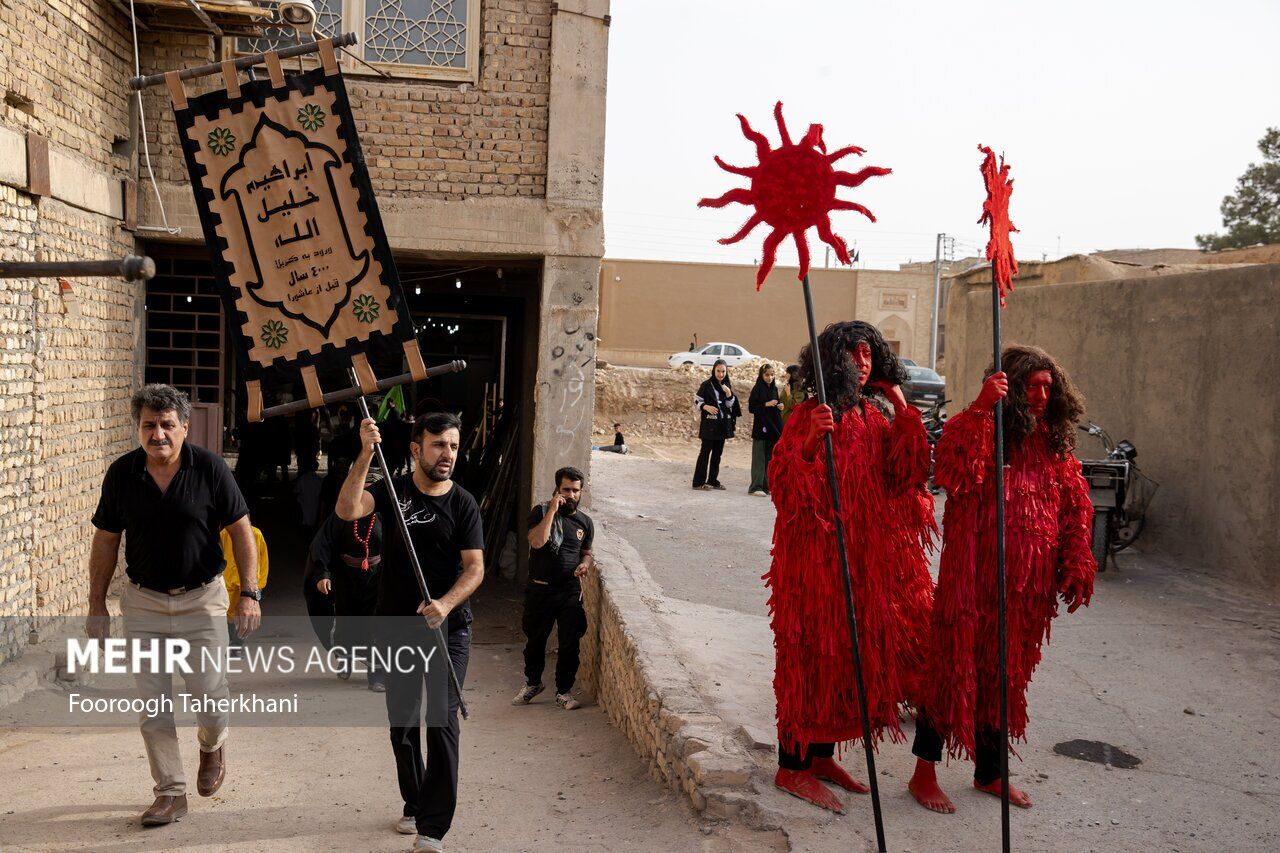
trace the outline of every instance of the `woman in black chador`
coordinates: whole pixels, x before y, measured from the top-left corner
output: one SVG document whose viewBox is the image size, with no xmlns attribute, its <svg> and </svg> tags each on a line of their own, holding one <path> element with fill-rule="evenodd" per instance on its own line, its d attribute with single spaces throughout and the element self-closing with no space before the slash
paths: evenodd
<svg viewBox="0 0 1280 853">
<path fill-rule="evenodd" d="M 712 374 L 699 388 L 695 400 L 700 416 L 699 436 L 701 440 L 701 446 L 694 472 L 693 488 L 699 490 L 724 489 L 717 478 L 725 440 L 734 436 L 736 418 L 741 417 L 741 407 L 733 391 L 726 362 L 718 358 L 712 369 Z"/>
</svg>

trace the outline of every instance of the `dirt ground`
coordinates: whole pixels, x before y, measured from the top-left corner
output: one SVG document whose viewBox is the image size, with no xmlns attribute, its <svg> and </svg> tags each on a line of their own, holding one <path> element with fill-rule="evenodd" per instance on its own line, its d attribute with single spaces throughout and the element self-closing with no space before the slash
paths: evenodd
<svg viewBox="0 0 1280 853">
<path fill-rule="evenodd" d="M 228 778 L 220 792 L 208 800 L 195 795 L 196 742 L 194 728 L 179 731 L 188 773 L 190 814 L 172 826 L 143 830 L 136 818 L 151 801 L 151 781 L 137 728 L 0 730 L 0 851 L 168 851 L 173 850 L 408 851 L 413 839 L 391 829 L 402 808 L 385 728 L 234 727 L 227 752 Z M 713 851 L 774 849 L 779 840 L 728 827 L 701 824 L 683 801 L 651 780 L 628 742 L 593 703 L 575 712 L 560 711 L 546 692 L 527 707 L 512 707 L 508 701 L 523 680 L 516 596 L 511 588 L 495 583 L 479 599 L 467 694 L 473 717 L 462 724 L 461 797 L 455 824 L 445 843 L 450 851 L 634 850 L 640 838 L 649 849 Z"/>
<path fill-rule="evenodd" d="M 1241 589 L 1223 586 L 1163 556 L 1125 552 L 1119 569 L 1100 575 L 1092 607 L 1058 619 L 1029 693 L 1031 720 L 1028 744 L 1019 745 L 1011 774 L 1036 802 L 1032 811 L 1013 810 L 1014 848 L 1028 851 L 1280 850 L 1280 718 L 1274 703 L 1280 692 L 1280 623 L 1275 604 Z M 592 470 L 593 511 L 608 534 L 626 538 L 668 596 L 661 609 L 672 642 L 705 699 L 730 725 L 743 725 L 768 747 L 754 752 L 760 769 L 754 782 L 762 806 L 777 816 L 794 849 L 823 851 L 865 848 L 874 839 L 869 798 L 849 796 L 849 815 L 833 817 L 773 789 L 773 652 L 761 575 L 768 569 L 774 510 L 769 500 L 746 495 L 748 472 L 738 464 L 725 470 L 725 492 L 692 492 L 688 449 L 658 445 L 627 456 L 596 454 Z M 938 772 L 960 812 L 942 817 L 922 810 L 904 789 L 914 764 L 908 744 L 888 744 L 878 751 L 878 768 L 890 850 L 999 850 L 999 802 L 970 788 L 971 765 L 955 761 Z M 1129 771 L 1056 753 L 1054 747 L 1076 739 L 1121 748 L 1142 761 Z M 866 777 L 861 750 L 842 759 L 854 776 Z"/>
</svg>

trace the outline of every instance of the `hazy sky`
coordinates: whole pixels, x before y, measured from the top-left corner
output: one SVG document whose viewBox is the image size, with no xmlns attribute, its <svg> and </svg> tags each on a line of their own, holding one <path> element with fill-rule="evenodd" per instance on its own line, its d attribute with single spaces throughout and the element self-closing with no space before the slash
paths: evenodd
<svg viewBox="0 0 1280 853">
<path fill-rule="evenodd" d="M 875 225 L 850 211 L 835 214 L 835 231 L 860 248 L 864 267 L 891 267 L 908 260 L 932 260 L 937 231 L 957 237 L 957 256 L 977 254 L 986 237 L 977 223 L 983 194 L 977 146 L 981 141 L 1006 154 L 1016 180 L 1011 207 L 1018 256 L 1030 258 L 1114 248 L 1194 247 L 1194 235 L 1221 228 L 1219 204 L 1248 164 L 1260 160 L 1256 145 L 1268 126 L 1280 125 L 1280 0 L 1074 0 L 1070 3 L 1018 2 L 811 0 L 612 0 L 605 181 L 606 252 L 609 257 L 748 262 L 758 258 L 765 225 L 734 247 L 720 247 L 714 239 L 734 233 L 751 211 L 737 204 L 720 211 L 696 210 L 696 200 L 748 183 L 715 167 L 713 153 L 737 165 L 755 164 L 754 147 L 741 136 L 734 113 L 741 112 L 776 145 L 771 106 L 780 99 L 794 139 L 812 122 L 824 123 L 828 150 L 855 143 L 868 150 L 865 158 L 847 157 L 840 166 L 885 165 L 895 173 L 839 193 L 876 213 Z M 823 248 L 811 232 L 815 262 L 823 263 Z M 779 262 L 795 264 L 794 250 L 784 249 Z"/>
</svg>

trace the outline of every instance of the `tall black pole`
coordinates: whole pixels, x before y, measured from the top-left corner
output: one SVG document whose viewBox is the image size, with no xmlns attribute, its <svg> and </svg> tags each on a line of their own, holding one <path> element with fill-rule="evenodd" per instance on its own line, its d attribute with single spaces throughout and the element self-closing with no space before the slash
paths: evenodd
<svg viewBox="0 0 1280 853">
<path fill-rule="evenodd" d="M 375 457 L 391 502 L 401 536 L 404 541 L 418 587 L 425 603 L 430 604 L 433 600 L 429 592 L 394 486 L 391 479 L 391 472 L 385 461 L 381 445 L 374 444 Z M 469 716 L 460 684 L 453 666 L 446 638 L 442 626 L 436 626 L 434 630 L 436 638 L 443 656 L 452 686 L 458 697 L 459 709 L 464 721 Z M 363 418 L 367 419 L 371 417 L 365 397 L 362 393 L 357 399 Z"/>
<path fill-rule="evenodd" d="M 851 642 L 853 665 L 861 719 L 861 724 L 879 853 L 885 853 L 886 846 L 871 731 L 864 684 L 856 617 L 840 502 L 832 436 L 828 433 L 825 437 L 826 464 L 835 523 L 837 546 L 844 592 L 847 619 Z M 810 342 L 810 351 L 818 400 L 821 405 L 827 405 L 827 399 L 820 352 L 818 342 L 808 274 L 802 279 Z"/>
<path fill-rule="evenodd" d="M 998 656 L 1000 679 L 1000 748 L 1002 852 L 1010 852 L 1010 836 L 1008 740 L 1007 608 L 1006 601 L 1004 456 L 1003 400 L 998 400 L 994 409 L 995 435 L 996 550 L 997 560 L 998 614 Z M 995 373 L 1002 369 L 1000 287 L 992 264 L 992 310 Z"/>
</svg>

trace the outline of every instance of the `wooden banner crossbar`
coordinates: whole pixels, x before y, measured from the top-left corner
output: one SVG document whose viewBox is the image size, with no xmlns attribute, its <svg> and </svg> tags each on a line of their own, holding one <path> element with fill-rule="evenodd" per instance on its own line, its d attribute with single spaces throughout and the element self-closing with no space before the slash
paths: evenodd
<svg viewBox="0 0 1280 853">
<path fill-rule="evenodd" d="M 256 420 L 295 413 L 312 407 L 309 401 L 305 398 L 262 409 L 259 417 L 255 419 L 251 413 L 249 420 Z M 358 385 L 322 394 L 322 403 L 326 405 L 354 399 L 365 394 Z M 426 369 L 423 378 L 464 371 L 467 366 L 465 361 L 457 360 L 445 364 Z M 413 381 L 417 378 L 411 372 L 378 380 L 376 384 L 376 392 L 386 391 L 393 387 Z"/>
<path fill-rule="evenodd" d="M 270 52 L 275 54 L 278 60 L 311 54 L 319 51 L 321 43 L 330 42 L 335 49 L 356 45 L 359 37 L 353 33 L 345 33 L 332 38 L 283 48 Z M 220 62 L 184 69 L 178 73 L 179 80 L 186 80 L 223 73 L 225 64 Z M 136 91 L 165 83 L 165 73 L 134 77 L 129 80 L 130 89 Z M 232 64 L 237 71 L 264 64 L 269 54 L 258 53 L 235 59 Z"/>
</svg>

